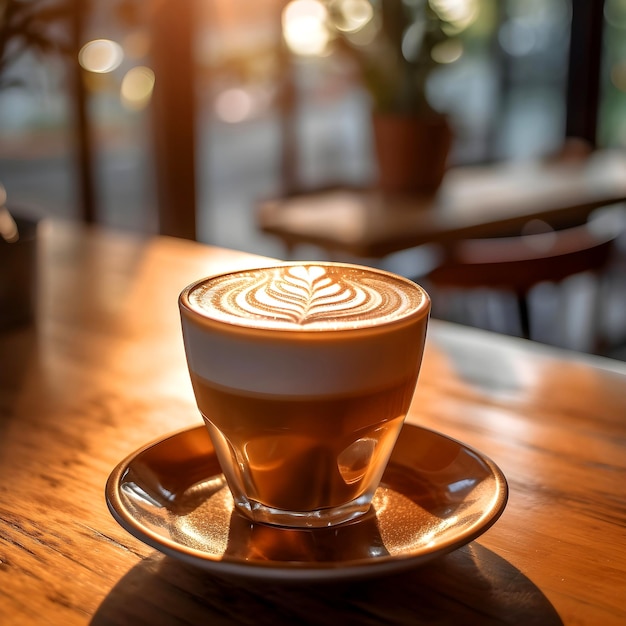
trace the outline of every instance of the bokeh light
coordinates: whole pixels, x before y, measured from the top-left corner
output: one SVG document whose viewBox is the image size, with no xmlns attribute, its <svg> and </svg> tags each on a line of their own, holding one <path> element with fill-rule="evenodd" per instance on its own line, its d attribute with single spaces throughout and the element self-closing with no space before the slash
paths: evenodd
<svg viewBox="0 0 626 626">
<path fill-rule="evenodd" d="M 254 108 L 254 102 L 251 94 L 243 88 L 230 88 L 221 92 L 217 97 L 215 103 L 215 112 L 218 118 L 228 123 L 236 123 L 241 122 L 250 117 Z"/>
<path fill-rule="evenodd" d="M 425 22 L 423 21 L 416 21 L 407 28 L 402 39 L 401 46 L 402 55 L 407 61 L 412 62 L 419 58 L 425 32 Z"/>
<path fill-rule="evenodd" d="M 121 83 L 120 94 L 121 100 L 125 107 L 132 110 L 140 110 L 146 107 L 151 98 L 155 82 L 155 74 L 151 68 L 144 66 L 137 66 L 129 70 L 125 75 Z"/>
<path fill-rule="evenodd" d="M 476 20 L 479 13 L 479 6 L 477 0 L 429 0 L 430 5 L 440 18 L 448 23 L 447 31 L 450 34 L 461 32 L 467 28 Z"/>
<path fill-rule="evenodd" d="M 124 55 L 123 51 L 120 45 L 112 40 L 104 39 L 97 39 L 89 42 L 84 45 L 79 52 L 78 59 L 80 64 L 85 70 L 96 73 L 106 73 L 111 72 L 118 68 L 122 62 Z"/>
<path fill-rule="evenodd" d="M 626 29 L 626 0 L 606 0 L 604 7 L 604 15 L 608 24 L 615 28 L 622 29 Z"/>
<path fill-rule="evenodd" d="M 615 88 L 621 91 L 626 92 L 626 59 L 616 63 L 611 67 L 610 73 L 610 77 L 611 81 Z"/>
<path fill-rule="evenodd" d="M 513 18 L 502 24 L 498 33 L 498 40 L 503 50 L 512 56 L 517 57 L 522 57 L 536 50 L 537 46 L 536 32 L 534 26 L 527 21 L 517 18 Z"/>
<path fill-rule="evenodd" d="M 305 56 L 314 56 L 323 54 L 330 40 L 330 34 L 327 27 L 328 13 L 326 7 L 317 0 L 293 0 L 286 5 L 283 11 L 282 17 L 283 35 L 288 46 L 294 53 Z"/>
<path fill-rule="evenodd" d="M 333 23 L 337 30 L 349 33 L 353 33 L 359 31 L 368 23 L 372 20 L 374 14 L 372 4 L 367 0 L 336 0 L 335 4 L 336 14 L 333 19 Z"/>
<path fill-rule="evenodd" d="M 431 56 L 436 63 L 443 64 L 449 64 L 458 60 L 463 54 L 463 43 L 458 39 L 450 39 L 435 45 L 431 52 Z"/>
</svg>

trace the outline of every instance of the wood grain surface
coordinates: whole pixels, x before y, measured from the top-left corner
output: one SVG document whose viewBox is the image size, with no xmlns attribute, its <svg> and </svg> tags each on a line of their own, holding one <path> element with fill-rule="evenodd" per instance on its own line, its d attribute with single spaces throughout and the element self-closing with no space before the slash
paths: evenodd
<svg viewBox="0 0 626 626">
<path fill-rule="evenodd" d="M 200 423 L 186 369 L 177 306 L 178 292 L 192 280 L 217 271 L 267 263 L 263 258 L 164 237 L 148 239 L 54 222 L 42 229 L 38 317 L 36 325 L 0 332 L 0 622 L 1 626 L 98 624 L 451 624 L 624 625 L 626 619 L 626 369 L 621 363 L 560 352 L 526 342 L 432 321 L 422 372 L 409 419 L 466 442 L 492 458 L 503 470 L 511 486 L 508 506 L 500 520 L 475 542 L 425 566 L 382 578 L 330 583 L 281 583 L 220 577 L 201 572 L 157 552 L 132 537 L 113 520 L 104 501 L 104 484 L 113 467 L 136 448 L 169 432 Z"/>
</svg>

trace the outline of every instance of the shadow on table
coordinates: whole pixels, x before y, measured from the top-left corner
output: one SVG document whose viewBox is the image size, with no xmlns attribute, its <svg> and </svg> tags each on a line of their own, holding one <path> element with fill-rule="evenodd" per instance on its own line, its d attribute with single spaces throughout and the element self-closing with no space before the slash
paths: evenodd
<svg viewBox="0 0 626 626">
<path fill-rule="evenodd" d="M 346 582 L 286 583 L 271 581 L 221 578 L 156 554 L 137 565 L 122 578 L 101 604 L 91 622 L 92 626 L 114 625 L 118 626 L 148 624 L 159 626 L 186 624 L 290 625 L 295 624 L 388 624 L 485 625 L 496 624 L 558 626 L 563 624 L 553 606 L 538 588 L 518 570 L 496 554 L 477 544 L 473 543 L 424 566 L 389 576 Z"/>
</svg>

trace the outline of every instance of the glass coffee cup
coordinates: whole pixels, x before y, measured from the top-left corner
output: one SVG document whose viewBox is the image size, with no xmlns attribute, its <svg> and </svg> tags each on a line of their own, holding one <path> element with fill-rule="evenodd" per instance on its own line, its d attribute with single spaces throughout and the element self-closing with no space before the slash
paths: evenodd
<svg viewBox="0 0 626 626">
<path fill-rule="evenodd" d="M 431 301 L 421 286 L 392 273 L 356 265 L 325 262 L 301 262 L 228 273 L 199 280 L 184 289 L 179 298 L 185 352 L 197 404 L 206 425 L 237 510 L 255 522 L 292 527 L 318 527 L 344 523 L 367 513 L 411 403 L 421 364 Z"/>
</svg>

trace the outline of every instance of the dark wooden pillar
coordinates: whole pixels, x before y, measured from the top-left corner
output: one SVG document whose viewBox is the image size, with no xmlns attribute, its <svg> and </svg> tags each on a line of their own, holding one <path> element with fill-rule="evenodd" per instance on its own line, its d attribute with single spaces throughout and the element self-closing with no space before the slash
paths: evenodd
<svg viewBox="0 0 626 626">
<path fill-rule="evenodd" d="M 85 0 L 72 0 L 71 23 L 71 44 L 72 53 L 69 60 L 70 84 L 74 121 L 78 183 L 78 200 L 80 217 L 86 222 L 91 223 L 97 221 L 93 161 L 93 149 L 88 114 L 87 94 L 84 81 L 84 71 L 78 61 L 78 54 L 84 42 L 85 23 L 87 19 L 87 8 Z"/>
<path fill-rule="evenodd" d="M 280 170 L 282 182 L 282 192 L 286 195 L 297 192 L 300 188 L 299 181 L 299 163 L 297 130 L 297 95 L 293 77 L 293 71 L 291 54 L 283 38 L 281 27 L 279 26 L 278 37 L 279 75 L 278 79 L 279 83 L 278 105 L 280 124 L 281 148 L 280 161 Z M 280 26 L 280 14 L 277 21 Z"/>
<path fill-rule="evenodd" d="M 158 199 L 159 229 L 162 234 L 196 240 L 196 141 L 193 44 L 194 32 L 194 0 L 158 0 L 154 5 L 151 22 L 152 36 L 152 58 L 155 80 L 153 99 L 155 162 Z"/>
<path fill-rule="evenodd" d="M 572 0 L 572 18 L 568 76 L 567 105 L 566 136 L 584 139 L 595 147 L 599 105 L 602 52 L 602 38 L 604 19 L 604 0 Z"/>
</svg>

